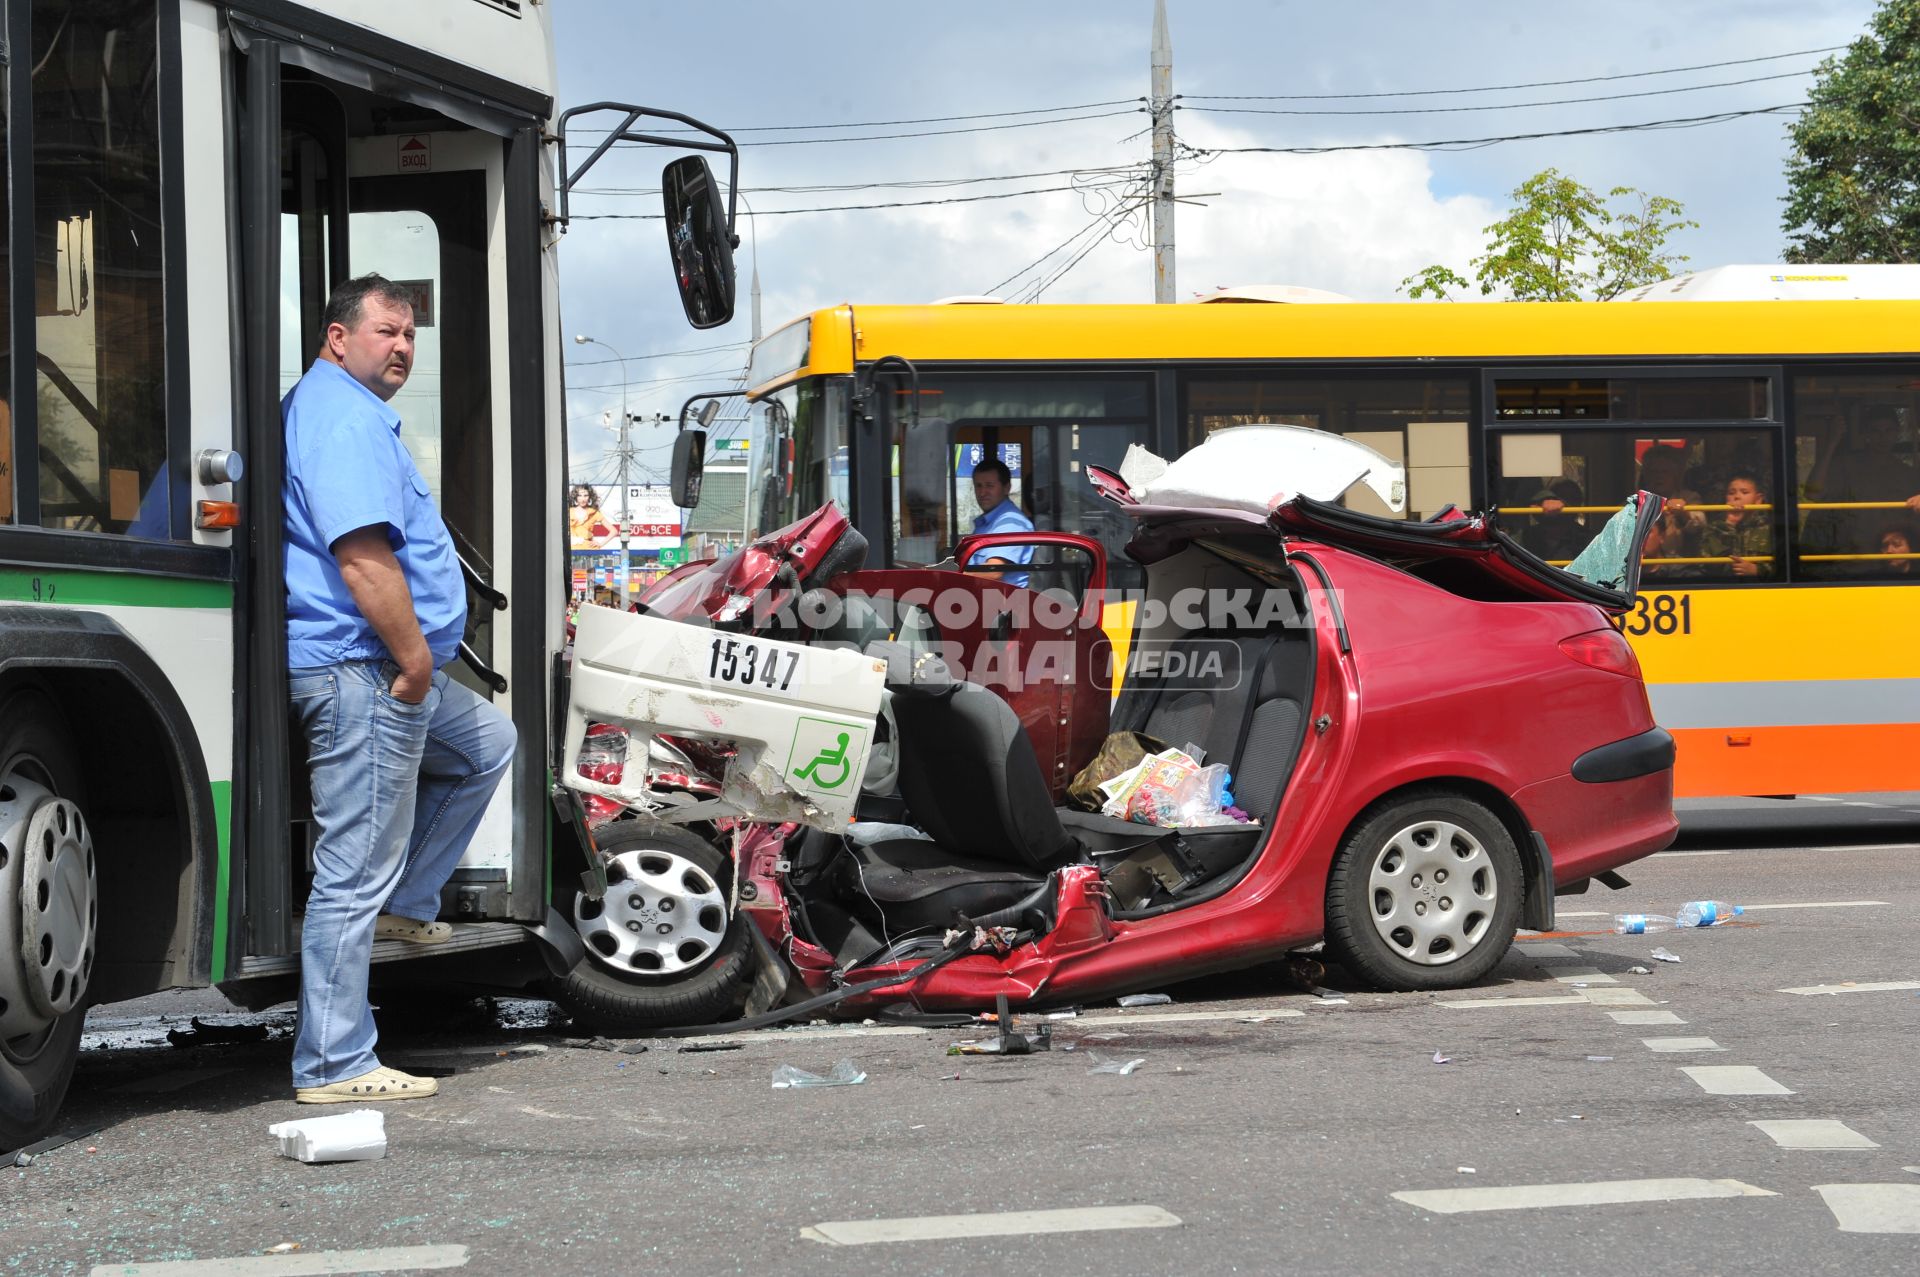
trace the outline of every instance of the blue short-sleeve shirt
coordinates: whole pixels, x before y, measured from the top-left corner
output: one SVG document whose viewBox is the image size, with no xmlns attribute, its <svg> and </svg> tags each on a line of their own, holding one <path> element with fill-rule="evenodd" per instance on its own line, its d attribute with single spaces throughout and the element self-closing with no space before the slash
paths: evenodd
<svg viewBox="0 0 1920 1277">
<path fill-rule="evenodd" d="M 466 588 L 454 547 L 424 479 L 399 436 L 400 415 L 335 363 L 318 359 L 281 402 L 286 445 L 284 504 L 289 666 L 298 668 L 391 657 L 386 645 L 358 610 L 331 549 L 340 537 L 362 527 L 384 525 L 409 589 L 417 616 L 437 668 L 456 655 L 466 622 Z"/>
<path fill-rule="evenodd" d="M 1033 532 L 1034 522 L 1008 497 L 991 510 L 984 512 L 973 520 L 972 531 L 977 534 L 1020 532 Z M 1031 562 L 1033 547 L 1029 545 L 1003 545 L 975 552 L 969 559 L 969 566 L 984 565 L 990 559 L 997 558 L 1013 563 L 1027 564 Z M 1019 587 L 1027 587 L 1029 573 L 1008 571 L 1000 577 L 1005 583 Z"/>
</svg>

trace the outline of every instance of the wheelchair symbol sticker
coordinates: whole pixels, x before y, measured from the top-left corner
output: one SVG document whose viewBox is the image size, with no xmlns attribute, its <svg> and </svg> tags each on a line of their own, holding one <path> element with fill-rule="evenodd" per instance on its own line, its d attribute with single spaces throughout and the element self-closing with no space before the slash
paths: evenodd
<svg viewBox="0 0 1920 1277">
<path fill-rule="evenodd" d="M 821 719 L 803 717 L 799 720 L 789 755 L 787 780 L 796 788 L 827 794 L 852 793 L 859 787 L 855 767 L 864 763 L 866 727 Z"/>
</svg>

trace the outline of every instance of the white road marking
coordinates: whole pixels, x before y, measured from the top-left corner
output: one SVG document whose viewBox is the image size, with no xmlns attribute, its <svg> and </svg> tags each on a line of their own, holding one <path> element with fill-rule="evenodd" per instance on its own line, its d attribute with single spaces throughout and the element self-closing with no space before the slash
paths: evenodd
<svg viewBox="0 0 1920 1277">
<path fill-rule="evenodd" d="M 1782 993 L 1810 996 L 1866 992 L 1914 990 L 1920 988 L 1920 981 L 1884 982 L 1829 984 L 1788 988 L 1777 990 Z"/>
<path fill-rule="evenodd" d="M 799 1230 L 802 1238 L 834 1245 L 850 1245 L 944 1239 L 1010 1236 L 1181 1226 L 1180 1218 L 1155 1205 L 1125 1206 L 827 1222 Z"/>
<path fill-rule="evenodd" d="M 1676 1014 L 1666 1010 L 1628 1010 L 1607 1012 L 1609 1018 L 1618 1024 L 1635 1026 L 1682 1024 L 1688 1023 Z"/>
<path fill-rule="evenodd" d="M 1709 1052 L 1721 1051 L 1725 1049 L 1708 1037 L 1663 1037 L 1643 1039 L 1643 1044 L 1650 1050 L 1657 1053 Z"/>
<path fill-rule="evenodd" d="M 1591 988 L 1583 991 L 1585 998 L 1593 1005 L 1607 1007 L 1653 1006 L 1654 1002 L 1636 989 L 1623 988 Z"/>
<path fill-rule="evenodd" d="M 1565 945 L 1556 942 L 1540 941 L 1527 941 L 1519 943 L 1519 951 L 1523 956 L 1537 960 L 1554 959 L 1580 959 L 1586 956 Z"/>
<path fill-rule="evenodd" d="M 1731 1096 L 1789 1095 L 1796 1093 L 1772 1079 L 1755 1066 L 1691 1066 L 1680 1069 L 1709 1094 Z"/>
<path fill-rule="evenodd" d="M 1581 983 L 1591 985 L 1611 985 L 1620 983 L 1615 977 L 1605 974 L 1593 967 L 1571 969 L 1553 976 L 1556 981 L 1566 983 Z"/>
<path fill-rule="evenodd" d="M 1515 1007 L 1533 1007 L 1551 1005 L 1576 1005 L 1587 1004 L 1588 1000 L 1584 995 L 1577 994 L 1570 996 L 1530 996 L 1526 997 L 1473 999 L 1437 1002 L 1438 1006 L 1457 1009 L 1469 1009 Z"/>
<path fill-rule="evenodd" d="M 1764 904 L 1747 904 L 1742 906 L 1744 913 L 1763 912 L 1773 910 L 1830 908 L 1849 908 L 1885 906 L 1889 902 L 1874 900 L 1851 900 L 1844 901 L 1791 902 Z M 1609 918 L 1615 915 L 1610 911 L 1583 911 L 1579 912 L 1559 911 L 1556 916 L 1561 919 L 1588 918 Z"/>
<path fill-rule="evenodd" d="M 1795 1119 L 1791 1120 L 1755 1120 L 1748 1123 L 1762 1131 L 1780 1148 L 1818 1150 L 1875 1150 L 1881 1146 L 1836 1120 L 1820 1119 Z"/>
<path fill-rule="evenodd" d="M 1256 1007 L 1247 1009 L 1218 1011 L 1112 1015 L 1095 1017 L 1082 1016 L 1072 1023 L 1078 1026 L 1094 1025 L 1113 1026 L 1128 1024 L 1200 1022 L 1223 1020 L 1240 1020 L 1256 1017 L 1275 1018 L 1304 1017 L 1305 1011 L 1284 1008 Z"/>
<path fill-rule="evenodd" d="M 1857 1233 L 1902 1234 L 1920 1233 L 1920 1185 L 1895 1183 L 1891 1184 L 1831 1184 L 1814 1186 L 1834 1216 L 1840 1231 Z"/>
<path fill-rule="evenodd" d="M 94 1265 L 89 1277 L 323 1277 L 327 1275 L 414 1271 L 465 1267 L 469 1257 L 465 1245 L 436 1245 L 336 1251 L 296 1252 L 280 1255 L 257 1255 L 222 1258 Z"/>
<path fill-rule="evenodd" d="M 1445 1214 L 1520 1209 L 1533 1209 L 1720 1198 L 1774 1196 L 1778 1194 L 1735 1180 L 1714 1180 L 1695 1178 L 1652 1179 L 1393 1192 L 1395 1199 L 1435 1213 Z"/>
</svg>

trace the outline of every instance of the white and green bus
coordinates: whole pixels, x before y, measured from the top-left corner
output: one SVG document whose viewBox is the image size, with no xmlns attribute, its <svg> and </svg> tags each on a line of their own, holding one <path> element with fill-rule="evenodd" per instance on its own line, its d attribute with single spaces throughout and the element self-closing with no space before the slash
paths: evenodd
<svg viewBox="0 0 1920 1277">
<path fill-rule="evenodd" d="M 565 458 L 555 250 L 566 220 L 566 127 L 578 114 L 606 124 L 576 178 L 618 138 L 736 154 L 729 140 L 685 117 L 611 105 L 556 111 L 552 5 L 525 0 L 0 0 L 5 25 L 0 340 L 0 902 L 0 1150 L 21 1146 L 48 1127 L 72 1076 L 86 1007 L 169 988 L 217 986 L 245 1005 L 291 996 L 310 842 L 302 763 L 288 753 L 282 560 L 280 400 L 320 345 L 320 316 L 332 283 L 372 270 L 405 283 L 416 296 L 417 366 L 398 401 L 407 441 L 470 569 L 470 633 L 455 673 L 512 716 L 522 748 L 443 902 L 457 939 L 423 958 L 386 941 L 375 958 L 420 980 L 511 986 L 543 973 L 541 936 L 553 923 L 552 727 L 564 689 Z M 677 263 L 688 316 L 704 328 L 731 314 L 730 212 L 721 213 L 704 159 L 692 155 L 668 167 L 669 212 L 693 245 Z M 695 127 L 665 139 L 632 131 L 649 114 Z"/>
</svg>

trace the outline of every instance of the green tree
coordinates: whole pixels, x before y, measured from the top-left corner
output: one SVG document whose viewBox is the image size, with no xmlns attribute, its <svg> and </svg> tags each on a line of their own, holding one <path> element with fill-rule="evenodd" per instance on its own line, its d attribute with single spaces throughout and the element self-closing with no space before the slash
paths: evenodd
<svg viewBox="0 0 1920 1277">
<path fill-rule="evenodd" d="M 1450 293 L 1477 285 L 1482 296 L 1504 293 L 1518 301 L 1606 300 L 1627 290 L 1670 277 L 1673 266 L 1689 259 L 1667 250 L 1669 236 L 1699 223 L 1684 218 L 1684 206 L 1669 197 L 1649 195 L 1630 187 L 1614 187 L 1605 197 L 1551 167 L 1527 179 L 1509 195 L 1515 206 L 1505 217 L 1483 229 L 1489 238 L 1486 253 L 1472 260 L 1473 282 L 1445 265 L 1431 265 L 1402 281 L 1400 289 L 1412 298 L 1449 299 Z M 1609 200 L 1625 205 L 1617 211 L 1609 206 Z"/>
<path fill-rule="evenodd" d="M 1920 262 L 1920 0 L 1883 0 L 1864 34 L 1841 57 L 1827 59 L 1818 67 L 1807 110 L 1788 129 L 1793 151 L 1788 161 L 1783 229 L 1788 236 L 1787 259 L 1794 262 Z"/>
</svg>

